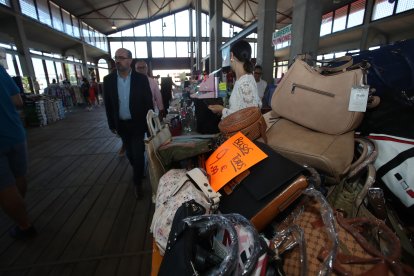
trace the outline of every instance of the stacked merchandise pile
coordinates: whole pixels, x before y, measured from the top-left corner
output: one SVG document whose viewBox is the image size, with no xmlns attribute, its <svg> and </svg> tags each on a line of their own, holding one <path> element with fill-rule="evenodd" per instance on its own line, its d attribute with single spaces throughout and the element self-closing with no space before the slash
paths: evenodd
<svg viewBox="0 0 414 276">
<path fill-rule="evenodd" d="M 75 103 L 79 105 L 79 104 L 83 104 L 85 103 L 83 95 L 81 94 L 80 87 L 78 86 L 72 86 L 73 94 L 72 92 L 73 98 Z"/>
<path fill-rule="evenodd" d="M 40 126 L 44 126 L 47 125 L 47 118 L 46 114 L 45 105 L 43 100 L 33 102 L 35 103 L 37 118 Z"/>
<path fill-rule="evenodd" d="M 56 101 L 51 99 L 47 99 L 45 102 L 45 106 L 47 118 L 48 123 L 51 123 L 56 121 L 59 119 L 58 116 L 58 112 L 56 104 L 55 105 Z"/>
<path fill-rule="evenodd" d="M 65 117 L 65 108 L 62 100 L 58 100 L 57 102 L 56 100 L 57 110 L 58 118 L 60 119 L 64 119 Z"/>
<path fill-rule="evenodd" d="M 26 120 L 28 126 L 44 126 L 51 123 L 64 118 L 65 117 L 66 107 L 65 107 L 62 99 L 57 99 L 57 98 L 45 95 L 29 95 L 25 97 L 25 105 L 24 109 Z"/>
<path fill-rule="evenodd" d="M 65 83 L 62 85 L 56 84 L 52 84 L 50 85 L 44 90 L 44 94 L 61 100 L 64 107 L 69 108 L 73 106 L 76 101 L 76 97 L 74 93 L 73 92 L 73 85 L 72 87 L 69 83 Z"/>
</svg>

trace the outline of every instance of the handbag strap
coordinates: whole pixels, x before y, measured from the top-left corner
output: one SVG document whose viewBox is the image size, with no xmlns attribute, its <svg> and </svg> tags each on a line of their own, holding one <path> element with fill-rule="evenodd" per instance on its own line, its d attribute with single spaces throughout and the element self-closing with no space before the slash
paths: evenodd
<svg viewBox="0 0 414 276">
<path fill-rule="evenodd" d="M 162 128 L 159 118 L 151 108 L 150 110 L 148 110 L 147 116 L 146 118 L 149 132 L 150 136 L 155 136 Z"/>
<path fill-rule="evenodd" d="M 334 67 L 330 66 L 321 66 L 319 69 L 320 72 L 325 72 L 332 73 L 339 72 L 345 70 L 351 66 L 353 65 L 353 60 L 352 56 L 348 56 L 346 55 L 341 57 L 329 60 L 327 60 L 317 61 L 323 64 L 336 64 L 340 62 L 345 62 L 344 64 L 337 66 Z"/>
<path fill-rule="evenodd" d="M 402 270 L 403 268 L 399 260 L 401 253 L 400 248 L 400 242 L 398 238 L 386 224 L 382 221 L 377 219 L 364 217 L 350 218 L 344 218 L 340 212 L 336 212 L 336 217 L 338 224 L 353 236 L 358 243 L 366 252 L 375 257 L 383 259 L 392 270 L 398 275 L 402 275 Z M 376 248 L 367 241 L 360 231 L 364 225 L 369 227 L 371 229 L 377 227 L 379 232 L 386 237 L 383 239 L 386 240 L 390 246 L 388 254 L 386 256 Z"/>
<path fill-rule="evenodd" d="M 213 210 L 217 210 L 220 200 L 221 194 L 213 190 L 209 183 L 209 181 L 205 173 L 199 168 L 195 168 L 187 172 L 187 175 L 207 197 L 209 200 L 212 206 L 211 206 Z"/>
</svg>

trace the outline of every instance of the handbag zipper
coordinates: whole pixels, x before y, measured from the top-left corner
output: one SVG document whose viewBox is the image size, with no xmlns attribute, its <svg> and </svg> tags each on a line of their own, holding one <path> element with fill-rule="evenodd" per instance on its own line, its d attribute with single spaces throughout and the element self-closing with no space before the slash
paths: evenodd
<svg viewBox="0 0 414 276">
<path fill-rule="evenodd" d="M 299 84 L 293 83 L 291 93 L 294 94 L 296 87 L 313 92 L 327 96 L 332 97 L 332 98 L 335 97 L 335 94 L 328 92 L 320 90 L 314 88 Z"/>
</svg>

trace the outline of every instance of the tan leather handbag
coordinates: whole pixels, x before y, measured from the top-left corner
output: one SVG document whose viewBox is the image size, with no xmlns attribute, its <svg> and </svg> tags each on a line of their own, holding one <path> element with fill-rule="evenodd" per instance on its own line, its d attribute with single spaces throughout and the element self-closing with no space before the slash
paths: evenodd
<svg viewBox="0 0 414 276">
<path fill-rule="evenodd" d="M 348 110 L 352 87 L 361 83 L 363 75 L 362 69 L 342 72 L 332 75 L 326 76 L 319 73 L 305 62 L 301 60 L 296 60 L 277 87 L 271 102 L 272 110 L 281 116 L 300 125 L 323 133 L 336 135 L 345 133 L 355 129 L 359 125 L 363 118 L 363 112 L 352 112 Z"/>
<path fill-rule="evenodd" d="M 264 119 L 260 109 L 256 107 L 247 107 L 231 114 L 221 120 L 218 126 L 220 130 L 226 137 L 230 137 L 240 131 L 247 137 L 251 140 L 254 140 L 260 137 L 267 143 L 266 130 L 266 123 Z"/>
</svg>

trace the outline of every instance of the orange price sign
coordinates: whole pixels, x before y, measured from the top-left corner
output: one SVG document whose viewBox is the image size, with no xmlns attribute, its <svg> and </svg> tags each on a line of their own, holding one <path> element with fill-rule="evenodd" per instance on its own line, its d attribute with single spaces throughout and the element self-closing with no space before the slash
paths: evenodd
<svg viewBox="0 0 414 276">
<path fill-rule="evenodd" d="M 209 177 L 211 186 L 216 192 L 220 189 L 232 179 L 241 173 L 262 160 L 268 156 L 262 151 L 250 140 L 240 132 L 239 132 L 230 138 L 219 147 L 214 152 L 206 161 L 206 170 Z"/>
</svg>

